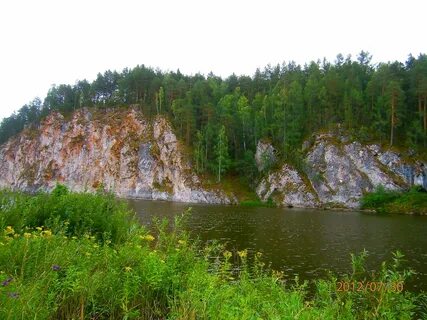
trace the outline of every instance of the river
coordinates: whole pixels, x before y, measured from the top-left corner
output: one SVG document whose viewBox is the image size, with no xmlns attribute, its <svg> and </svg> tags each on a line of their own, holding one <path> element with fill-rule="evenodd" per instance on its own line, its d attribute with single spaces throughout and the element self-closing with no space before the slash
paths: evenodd
<svg viewBox="0 0 427 320">
<path fill-rule="evenodd" d="M 158 201 L 130 200 L 131 207 L 136 211 L 142 223 L 149 224 L 154 216 L 170 218 L 191 206 L 193 210 L 186 227 L 194 237 L 199 237 L 202 241 L 217 240 L 225 244 L 229 250 L 239 250 L 246 249 L 250 252 L 262 252 L 264 261 L 274 269 L 284 271 L 287 278 L 291 279 L 298 275 L 301 280 L 308 280 L 326 276 L 328 269 L 339 276 L 351 271 L 350 254 L 360 252 L 364 249 L 368 250 L 367 267 L 372 270 L 379 270 L 382 261 L 391 258 L 391 252 L 399 250 L 405 255 L 404 265 L 418 272 L 407 285 L 407 289 L 413 291 L 427 290 L 427 216 L 380 215 L 348 211 L 335 211 L 304 209 L 260 208 L 216 205 L 188 204 Z"/>
</svg>

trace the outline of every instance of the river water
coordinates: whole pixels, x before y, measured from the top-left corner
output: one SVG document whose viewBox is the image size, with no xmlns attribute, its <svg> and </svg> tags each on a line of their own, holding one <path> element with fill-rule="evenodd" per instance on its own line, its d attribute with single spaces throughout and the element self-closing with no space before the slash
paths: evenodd
<svg viewBox="0 0 427 320">
<path fill-rule="evenodd" d="M 405 266 L 418 272 L 407 285 L 408 290 L 427 291 L 427 216 L 387 215 L 379 215 L 356 212 L 303 209 L 261 208 L 216 205 L 188 204 L 158 201 L 130 200 L 131 207 L 136 211 L 142 223 L 149 224 L 154 216 L 170 218 L 192 206 L 192 213 L 186 227 L 194 237 L 198 237 L 204 242 L 215 239 L 225 244 L 229 250 L 237 250 L 248 249 L 249 253 L 263 252 L 263 261 L 274 269 L 284 271 L 287 278 L 292 280 L 297 274 L 302 281 L 326 276 L 328 269 L 339 276 L 351 271 L 350 254 L 360 252 L 364 249 L 368 250 L 367 267 L 372 270 L 379 270 L 381 262 L 392 257 L 391 252 L 399 250 L 405 255 Z"/>
</svg>

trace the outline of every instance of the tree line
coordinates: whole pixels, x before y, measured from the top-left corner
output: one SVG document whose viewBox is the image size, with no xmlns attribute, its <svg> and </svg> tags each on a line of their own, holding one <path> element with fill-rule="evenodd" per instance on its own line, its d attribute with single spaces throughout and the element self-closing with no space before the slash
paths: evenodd
<svg viewBox="0 0 427 320">
<path fill-rule="evenodd" d="M 282 160 L 297 161 L 303 139 L 319 130 L 332 128 L 338 124 L 356 138 L 363 141 L 374 140 L 391 145 L 398 145 L 418 149 L 427 147 L 427 54 L 421 54 L 417 57 L 410 55 L 405 63 L 394 62 L 371 64 L 372 56 L 363 50 L 355 59 L 338 54 L 334 62 L 323 60 L 313 61 L 302 66 L 293 62 L 257 69 L 253 76 L 238 76 L 234 74 L 225 79 L 211 73 L 206 76 L 200 74 L 184 75 L 179 70 L 166 72 L 141 65 L 118 72 L 109 70 L 101 74 L 91 83 L 86 80 L 77 81 L 74 85 L 63 84 L 51 87 L 43 101 L 37 98 L 0 123 L 0 144 L 21 131 L 26 126 L 36 124 L 53 110 L 65 113 L 84 107 L 105 108 L 136 105 L 149 117 L 159 114 L 167 116 L 174 126 L 178 135 L 187 145 L 192 147 L 195 167 L 199 173 L 208 172 L 217 175 L 219 181 L 227 170 L 251 179 L 255 172 L 253 160 L 257 142 L 261 139 L 268 139 L 274 144 Z"/>
</svg>

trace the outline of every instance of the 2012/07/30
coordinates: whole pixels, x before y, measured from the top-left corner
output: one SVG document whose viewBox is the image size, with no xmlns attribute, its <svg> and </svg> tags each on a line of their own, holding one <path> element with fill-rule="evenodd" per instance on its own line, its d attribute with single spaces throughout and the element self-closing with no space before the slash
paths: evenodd
<svg viewBox="0 0 427 320">
<path fill-rule="evenodd" d="M 389 291 L 399 293 L 403 291 L 404 287 L 404 282 L 381 282 L 369 281 L 365 282 L 359 281 L 338 281 L 337 284 L 337 288 L 336 288 L 338 292 L 359 291 L 368 291 L 372 292 L 379 291 Z"/>
</svg>

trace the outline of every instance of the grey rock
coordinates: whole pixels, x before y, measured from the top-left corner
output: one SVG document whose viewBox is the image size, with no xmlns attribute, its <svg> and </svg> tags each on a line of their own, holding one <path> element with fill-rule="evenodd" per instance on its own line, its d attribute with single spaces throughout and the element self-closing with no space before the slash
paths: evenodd
<svg viewBox="0 0 427 320">
<path fill-rule="evenodd" d="M 263 179 L 261 181 L 258 185 L 256 191 L 262 201 L 266 201 L 271 197 L 277 203 L 284 206 L 307 207 L 316 207 L 318 203 L 316 196 L 305 183 L 298 172 L 288 164 L 284 164 L 281 169 L 269 175 Z"/>
<path fill-rule="evenodd" d="M 130 198 L 156 199 L 186 202 L 221 203 L 233 203 L 237 201 L 235 197 L 226 195 L 222 190 L 205 190 L 199 179 L 193 172 L 189 161 L 183 155 L 180 144 L 167 120 L 161 117 L 151 120 L 145 119 L 142 114 L 135 110 L 122 112 L 120 121 L 115 121 L 114 116 L 107 112 L 101 121 L 86 108 L 74 113 L 71 121 L 65 121 L 63 116 L 58 113 L 53 113 L 41 124 L 38 134 L 29 136 L 24 132 L 0 146 L 0 187 L 6 187 L 33 192 L 39 190 L 50 191 L 59 181 L 74 191 L 94 191 L 102 183 L 105 189 L 113 192 L 121 197 Z"/>
<path fill-rule="evenodd" d="M 274 147 L 270 143 L 263 141 L 259 141 L 257 145 L 255 156 L 255 158 L 256 164 L 259 172 L 263 171 L 268 168 L 277 161 L 277 160 Z"/>
<path fill-rule="evenodd" d="M 317 136 L 313 145 L 306 151 L 304 168 L 304 172 L 298 172 L 289 165 L 285 165 L 277 171 L 270 173 L 260 181 L 256 190 L 260 199 L 265 200 L 272 196 L 276 203 L 282 205 L 311 206 L 334 206 L 350 208 L 357 208 L 360 204 L 360 199 L 365 192 L 373 191 L 376 187 L 381 186 L 388 190 L 404 190 L 416 184 L 427 188 L 427 165 L 415 159 L 407 160 L 399 153 L 388 150 L 382 150 L 379 145 L 369 145 L 365 146 L 358 142 L 353 142 L 341 136 L 336 137 L 330 133 L 324 133 Z M 301 179 L 305 175 L 308 179 Z"/>
</svg>

